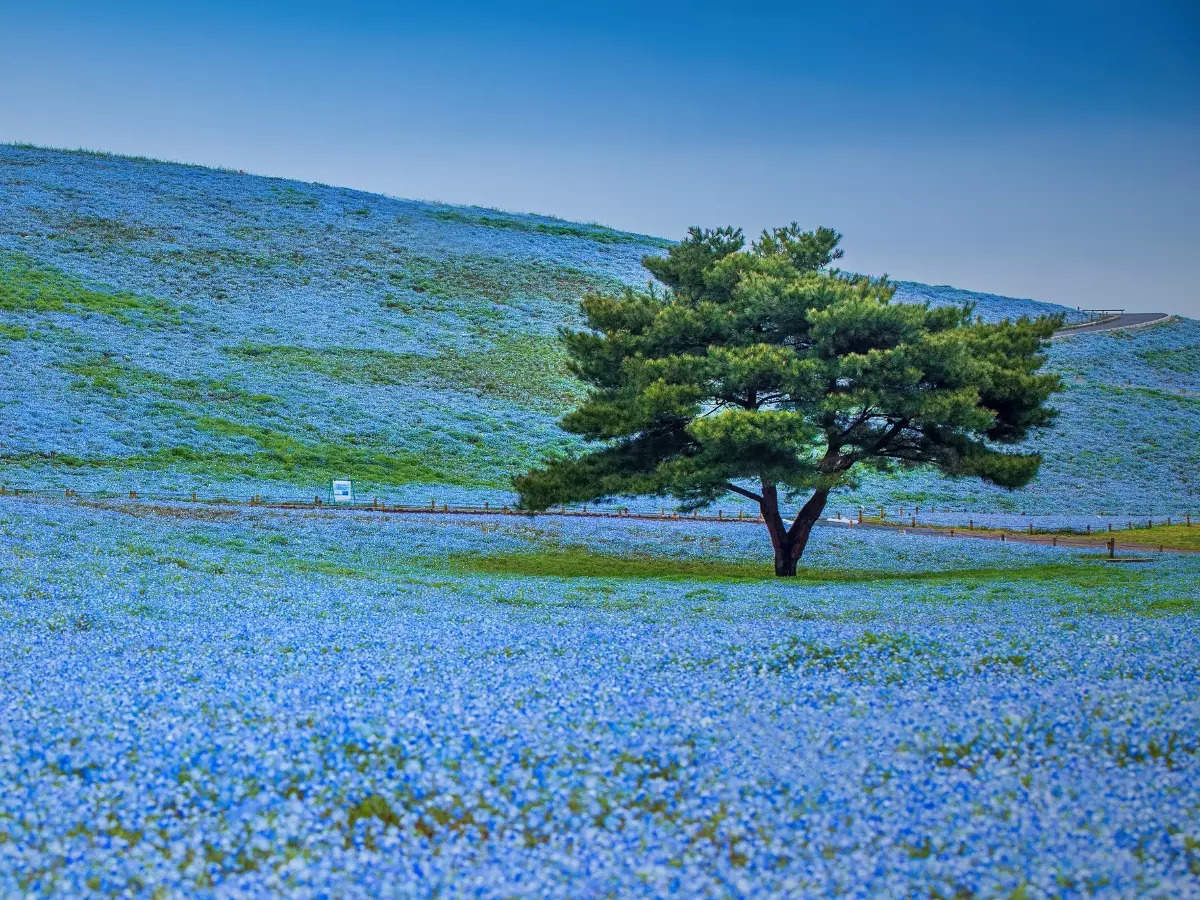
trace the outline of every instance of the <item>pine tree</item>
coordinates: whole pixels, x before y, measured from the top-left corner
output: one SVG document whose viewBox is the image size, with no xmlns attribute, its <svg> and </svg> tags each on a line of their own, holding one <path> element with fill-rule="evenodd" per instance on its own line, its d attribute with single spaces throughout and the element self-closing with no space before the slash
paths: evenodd
<svg viewBox="0 0 1200 900">
<path fill-rule="evenodd" d="M 537 510 L 554 504 L 633 495 L 671 495 L 693 510 L 730 491 L 757 502 L 774 547 L 776 575 L 792 575 L 831 492 L 851 484 L 856 469 L 932 466 L 951 476 L 972 476 L 1010 488 L 1028 484 L 1040 467 L 1040 455 L 1008 449 L 1056 415 L 1045 403 L 1060 386 L 1057 376 L 1041 372 L 1046 341 L 1061 321 L 1053 316 L 989 324 L 973 320 L 972 308 L 892 302 L 894 287 L 885 280 L 853 276 L 828 267 L 841 256 L 839 233 L 825 228 L 803 233 L 795 223 L 765 233 L 746 250 L 740 229 L 693 230 L 664 257 L 646 257 L 642 263 L 665 287 L 586 295 L 581 304 L 588 328 L 561 331 L 573 373 L 591 387 L 585 401 L 562 420 L 563 428 L 596 444 L 588 453 L 551 459 L 514 481 L 524 507 Z M 790 524 L 781 516 L 781 491 L 785 500 L 808 497 Z"/>
</svg>

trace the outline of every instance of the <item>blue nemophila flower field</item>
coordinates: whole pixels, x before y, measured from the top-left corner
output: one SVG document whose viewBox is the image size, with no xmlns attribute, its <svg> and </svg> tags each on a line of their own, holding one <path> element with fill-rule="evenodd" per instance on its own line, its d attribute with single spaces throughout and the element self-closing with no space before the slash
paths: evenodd
<svg viewBox="0 0 1200 900">
<path fill-rule="evenodd" d="M 1184 894 L 1200 891 L 1197 669 L 1200 559 L 1165 555 L 1144 563 L 1106 564 L 1097 553 L 820 528 L 797 580 L 773 579 L 761 525 L 692 522 L 274 512 L 198 504 L 37 501 L 0 496 L 0 894 L 456 894 L 503 895 L 913 894 L 930 895 Z M 555 337 L 585 291 L 642 283 L 641 255 L 663 251 L 663 240 L 543 217 L 400 200 L 348 190 L 147 161 L 3 146 L 0 162 L 0 483 L 125 493 L 313 497 L 340 475 L 390 502 L 511 503 L 510 478 L 543 453 L 575 446 L 554 423 L 580 396 Z M 921 473 L 867 478 L 834 499 L 831 512 L 905 508 L 923 521 L 1075 529 L 1198 512 L 1200 324 L 1182 319 L 1154 329 L 1056 340 L 1049 364 L 1064 377 L 1059 426 L 1035 439 L 1047 462 L 1031 489 L 1010 493 Z M 976 304 L 983 318 L 1070 311 L 1045 303 L 904 283 L 897 299 Z"/>
<path fill-rule="evenodd" d="M 352 477 L 364 492 L 406 502 L 512 502 L 511 480 L 544 454 L 578 446 L 555 422 L 580 398 L 582 386 L 567 374 L 556 328 L 580 323 L 578 301 L 584 292 L 645 284 L 641 256 L 663 252 L 664 240 L 544 217 L 408 201 L 337 188 L 150 161 L 4 145 L 0 149 L 0 363 L 10 375 L 0 380 L 0 481 L 12 485 L 211 496 L 314 496 L 334 477 Z M 1045 515 L 1178 515 L 1197 511 L 1200 494 L 1200 323 L 1181 321 L 1123 334 L 1079 335 L 1054 343 L 1048 364 L 1066 378 L 1059 423 L 1033 442 L 1046 458 L 1036 483 L 1012 493 L 923 471 L 872 477 L 834 498 L 847 507 L 925 503 L 967 512 Z M 984 319 L 1075 311 L 1051 304 L 902 282 L 897 301 L 973 302 Z"/>
<path fill-rule="evenodd" d="M 799 579 L 774 580 L 757 525 L 304 513 L 0 499 L 0 893 L 253 894 L 286 890 L 300 894 L 659 895 L 669 894 L 1180 895 L 1200 891 L 1199 558 L 1165 556 L 1141 565 L 1111 565 L 1074 551 L 819 528 Z"/>
</svg>

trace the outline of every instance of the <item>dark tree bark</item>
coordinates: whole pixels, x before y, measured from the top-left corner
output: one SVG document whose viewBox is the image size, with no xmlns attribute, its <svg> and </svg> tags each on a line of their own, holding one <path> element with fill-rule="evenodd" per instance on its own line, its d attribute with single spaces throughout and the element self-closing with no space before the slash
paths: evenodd
<svg viewBox="0 0 1200 900">
<path fill-rule="evenodd" d="M 805 549 L 813 526 L 819 518 L 827 502 L 829 491 L 824 489 L 816 490 L 801 509 L 790 527 L 786 526 L 779 512 L 777 486 L 764 482 L 760 508 L 770 536 L 775 556 L 775 574 L 779 577 L 794 577 L 797 572 L 797 564 Z"/>
</svg>

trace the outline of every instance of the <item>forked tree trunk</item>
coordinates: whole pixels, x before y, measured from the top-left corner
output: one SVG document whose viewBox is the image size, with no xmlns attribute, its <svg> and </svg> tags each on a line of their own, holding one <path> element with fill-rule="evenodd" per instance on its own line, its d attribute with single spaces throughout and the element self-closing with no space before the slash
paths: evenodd
<svg viewBox="0 0 1200 900">
<path fill-rule="evenodd" d="M 774 485 L 764 485 L 761 509 L 775 551 L 775 574 L 779 577 L 794 577 L 797 572 L 797 564 L 806 546 L 813 526 L 820 516 L 828 499 L 828 490 L 818 489 L 803 506 L 790 527 L 785 525 L 779 512 L 777 491 Z"/>
</svg>

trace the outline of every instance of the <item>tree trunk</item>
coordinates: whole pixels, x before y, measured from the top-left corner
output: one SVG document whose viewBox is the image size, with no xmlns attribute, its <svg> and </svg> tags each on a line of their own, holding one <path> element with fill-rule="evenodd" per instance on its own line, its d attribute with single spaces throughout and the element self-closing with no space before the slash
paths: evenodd
<svg viewBox="0 0 1200 900">
<path fill-rule="evenodd" d="M 779 577 L 794 577 L 797 573 L 797 564 L 806 546 L 813 526 L 820 516 L 828 499 L 828 490 L 822 489 L 816 490 L 801 509 L 790 527 L 785 527 L 779 512 L 777 491 L 774 485 L 763 484 L 761 510 L 769 532 L 775 554 L 775 574 Z"/>
<path fill-rule="evenodd" d="M 777 577 L 794 577 L 797 573 L 797 569 L 798 557 L 793 557 L 790 552 L 785 551 L 781 553 L 778 550 L 775 555 L 775 573 Z"/>
</svg>

